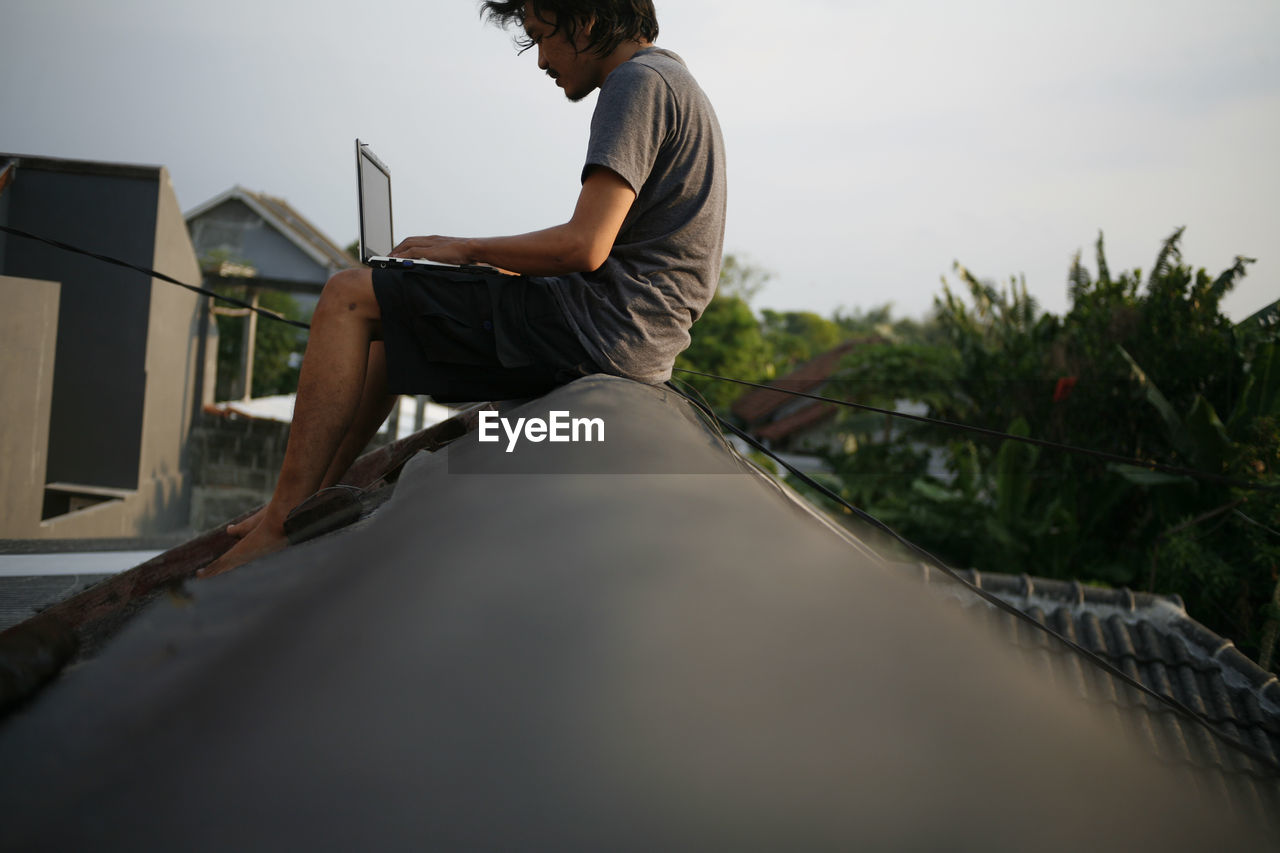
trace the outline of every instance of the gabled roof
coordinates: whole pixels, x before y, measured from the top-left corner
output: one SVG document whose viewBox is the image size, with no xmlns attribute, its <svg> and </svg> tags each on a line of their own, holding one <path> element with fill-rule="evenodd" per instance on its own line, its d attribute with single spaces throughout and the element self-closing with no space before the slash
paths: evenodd
<svg viewBox="0 0 1280 853">
<path fill-rule="evenodd" d="M 0 728 L 0 794 L 9 838 L 59 848 L 127 849 L 151 845 L 213 850 L 244 846 L 610 850 L 730 849 L 1261 850 L 1272 841 L 1233 809 L 1234 782 L 1198 793 L 1196 769 L 1161 767 L 1129 726 L 1149 714 L 1141 700 L 1123 709 L 1078 701 L 1072 682 L 1022 656 L 952 602 L 937 600 L 905 570 L 830 523 L 738 456 L 672 390 L 591 376 L 531 402 L 502 407 L 509 423 L 562 411 L 605 422 L 604 441 L 582 444 L 481 442 L 475 430 L 408 462 L 389 501 L 366 520 L 211 580 L 175 589 L 137 617 L 100 655 L 66 674 Z"/>
<path fill-rule="evenodd" d="M 238 185 L 184 213 L 184 217 L 188 223 L 215 209 L 228 201 L 237 200 L 248 206 L 291 242 L 321 266 L 336 270 L 353 268 L 359 265 L 350 255 L 283 199 L 247 189 Z"/>
</svg>

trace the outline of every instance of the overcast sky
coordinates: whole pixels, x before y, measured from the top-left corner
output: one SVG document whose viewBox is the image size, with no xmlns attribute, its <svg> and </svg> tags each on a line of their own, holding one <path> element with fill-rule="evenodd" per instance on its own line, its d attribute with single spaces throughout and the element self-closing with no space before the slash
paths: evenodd
<svg viewBox="0 0 1280 853">
<path fill-rule="evenodd" d="M 1276 0 L 1084 0 L 1056 4 L 1005 0 L 788 0 L 655 0 L 663 33 L 658 42 L 682 55 L 718 109 L 729 153 L 730 193 L 726 249 L 774 273 L 755 306 L 826 313 L 892 302 L 898 317 L 924 313 L 957 259 L 980 277 L 1003 283 L 1020 273 L 1045 310 L 1066 310 L 1066 275 L 1073 252 L 1082 248 L 1091 268 L 1096 234 L 1105 232 L 1110 268 L 1149 268 L 1165 236 L 1185 224 L 1184 258 L 1217 274 L 1241 254 L 1259 259 L 1225 304 L 1237 320 L 1280 296 L 1280 8 Z M 0 151 L 167 166 L 184 211 L 237 184 L 285 198 L 342 245 L 357 236 L 353 138 L 368 140 L 393 171 L 397 234 L 487 235 L 519 232 L 562 222 L 572 213 L 594 97 L 570 105 L 529 54 L 517 57 L 508 35 L 479 21 L 474 0 L 306 0 L 230 0 L 201 4 L 154 0 L 9 0 L 0 19 Z"/>
</svg>

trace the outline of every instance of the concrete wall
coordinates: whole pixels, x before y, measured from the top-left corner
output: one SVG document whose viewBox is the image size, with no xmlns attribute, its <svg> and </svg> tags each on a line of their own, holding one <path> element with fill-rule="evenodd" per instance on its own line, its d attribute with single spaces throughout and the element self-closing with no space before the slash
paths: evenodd
<svg viewBox="0 0 1280 853">
<path fill-rule="evenodd" d="M 204 531 L 223 524 L 241 514 L 266 503 L 271 497 L 285 453 L 290 424 L 266 420 L 236 418 L 205 412 L 198 420 L 191 437 L 193 492 L 190 526 L 196 531 Z"/>
<path fill-rule="evenodd" d="M 145 359 L 151 284 L 143 274 L 29 240 L 8 238 L 3 274 L 62 282 L 48 448 L 46 482 L 72 482 L 103 489 L 136 489 L 145 387 Z M 64 168 L 65 161 L 31 163 L 23 158 L 8 192 L 10 225 L 146 267 L 154 256 L 157 181 L 155 169 Z"/>
<path fill-rule="evenodd" d="M 7 508 L 0 524 L 0 538 L 89 538 L 151 535 L 186 528 L 191 495 L 187 443 L 194 418 L 206 396 L 201 327 L 204 297 L 94 260 L 9 237 L 3 272 L 59 281 L 61 290 L 56 322 L 24 333 L 40 341 L 57 329 L 47 416 L 23 402 L 0 409 L 0 435 L 35 430 L 26 442 L 46 458 L 37 483 L 11 476 L 0 482 L 0 497 Z M 201 273 L 166 169 L 155 167 L 130 167 L 22 158 L 7 210 L 9 224 L 199 283 Z M 28 365 L 34 356 L 13 353 L 7 344 L 0 352 L 0 374 L 16 385 L 9 393 L 34 401 L 41 392 Z"/>
<path fill-rule="evenodd" d="M 11 536 L 17 531 L 38 530 L 45 477 L 48 425 L 51 404 L 60 285 L 56 282 L 0 276 L 0 303 L 6 307 L 0 314 L 0 411 L 3 421 L 0 430 L 0 536 Z"/>
<path fill-rule="evenodd" d="M 142 450 L 139 462 L 140 491 L 150 492 L 143 497 L 148 506 L 145 521 L 153 533 L 186 526 L 190 505 L 188 440 L 197 412 L 197 403 L 203 401 L 204 359 L 206 353 L 200 335 L 205 300 L 197 294 L 156 280 L 152 287 L 146 360 L 146 397 L 144 409 Z M 152 268 L 184 282 L 200 282 L 199 266 L 167 170 L 160 170 L 157 204 L 155 251 Z"/>
</svg>

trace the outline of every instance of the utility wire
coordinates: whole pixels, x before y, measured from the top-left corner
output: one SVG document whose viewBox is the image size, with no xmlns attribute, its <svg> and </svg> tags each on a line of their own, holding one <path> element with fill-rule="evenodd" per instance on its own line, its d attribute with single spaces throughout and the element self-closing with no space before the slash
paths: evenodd
<svg viewBox="0 0 1280 853">
<path fill-rule="evenodd" d="M 714 420 L 720 427 L 728 429 L 744 441 L 780 464 L 800 480 L 891 537 L 987 602 L 1049 635 L 1122 681 L 1203 726 L 1224 743 L 1247 755 L 1279 775 L 1280 765 L 1259 751 L 1225 734 L 1206 718 L 1173 698 L 1153 690 L 1125 673 L 1100 656 L 1068 639 L 992 593 L 968 581 L 931 553 L 901 536 L 887 525 L 851 504 L 783 459 L 746 433 L 717 415 L 705 401 L 698 402 L 671 383 L 675 391 Z M 994 430 L 903 413 L 686 369 L 675 368 L 680 372 L 874 412 L 1069 452 L 1089 455 L 1137 467 L 1190 476 L 1244 488 L 1272 490 L 1278 487 L 1232 480 L 1221 476 L 1127 458 L 1101 452 L 999 432 Z M 310 326 L 238 299 L 185 283 L 163 273 L 125 261 L 1 224 L 0 232 L 44 243 L 56 248 L 136 271 L 196 293 L 252 311 L 270 319 L 308 331 Z M 1251 523 L 1269 529 L 1246 517 Z"/>
<path fill-rule="evenodd" d="M 673 368 L 678 372 L 872 412 L 902 419 L 910 420 L 1076 454 L 1089 456 L 1124 465 L 1194 478 L 1226 486 L 1259 491 L 1276 491 L 1280 486 L 1238 480 L 1211 473 L 1130 458 L 1108 453 L 1024 436 L 1019 436 L 995 430 L 895 411 L 762 384 L 683 368 Z M 1 232 L 47 244 L 56 248 L 136 271 L 183 288 L 244 309 L 303 330 L 310 330 L 309 324 L 284 317 L 277 313 L 235 298 L 221 295 L 213 291 L 185 283 L 163 273 L 119 259 L 8 226 L 0 225 Z"/>
<path fill-rule="evenodd" d="M 0 232 L 40 242 L 62 250 L 89 257 L 113 265 L 130 269 L 196 293 L 252 311 L 270 319 L 276 320 L 301 329 L 309 330 L 310 326 L 303 322 L 292 320 L 274 312 L 235 298 L 222 295 L 210 290 L 185 283 L 163 273 L 116 258 L 91 251 L 59 241 L 37 235 L 8 226 L 0 225 Z"/>
<path fill-rule="evenodd" d="M 1280 485 L 1244 481 L 1216 474 L 1160 463 L 1136 459 L 1100 451 L 1024 436 L 1019 436 L 997 430 L 901 412 L 753 382 L 682 368 L 673 368 L 674 371 L 837 405 L 962 431 L 967 431 L 1005 440 L 1010 440 L 1074 454 L 1089 456 L 1116 463 L 1163 473 L 1185 476 L 1231 487 L 1261 491 L 1274 491 L 1280 489 Z"/>
<path fill-rule="evenodd" d="M 670 387 L 696 407 L 705 412 L 721 429 L 727 429 L 754 448 L 770 457 L 798 479 L 869 524 L 888 535 L 919 557 L 928 565 L 934 567 L 991 605 L 1053 638 L 1075 653 L 1102 669 L 1115 678 L 1163 704 L 1185 718 L 1203 727 L 1222 742 L 1252 759 L 1280 777 L 1280 764 L 1266 754 L 1221 730 L 1213 721 L 1174 698 L 1150 688 L 1096 653 L 1069 639 L 993 593 L 969 581 L 932 553 L 902 536 L 886 524 L 868 513 L 854 506 L 833 491 L 802 472 L 748 434 L 719 416 L 704 402 L 697 401 L 670 382 Z"/>
</svg>

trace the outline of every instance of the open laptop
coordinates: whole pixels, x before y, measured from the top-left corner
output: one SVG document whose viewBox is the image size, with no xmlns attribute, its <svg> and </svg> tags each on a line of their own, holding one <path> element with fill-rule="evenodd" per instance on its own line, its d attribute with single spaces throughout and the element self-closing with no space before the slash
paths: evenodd
<svg viewBox="0 0 1280 853">
<path fill-rule="evenodd" d="M 493 272 L 493 268 L 481 265 L 456 266 L 423 259 L 391 258 L 389 254 L 397 244 L 393 237 L 390 172 L 388 167 L 372 153 L 368 145 L 356 138 L 356 153 L 360 227 L 360 239 L 359 248 L 361 261 L 367 265 L 380 268 L 404 268 L 423 267 L 441 269 Z"/>
</svg>

